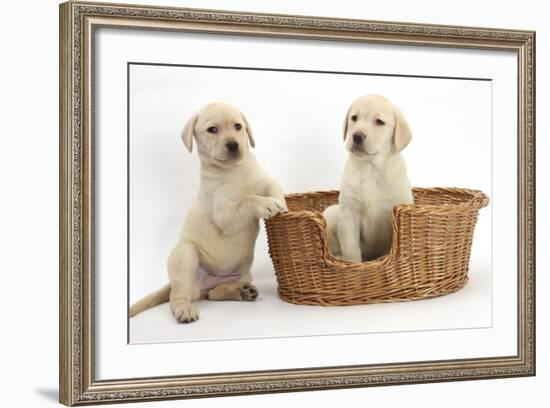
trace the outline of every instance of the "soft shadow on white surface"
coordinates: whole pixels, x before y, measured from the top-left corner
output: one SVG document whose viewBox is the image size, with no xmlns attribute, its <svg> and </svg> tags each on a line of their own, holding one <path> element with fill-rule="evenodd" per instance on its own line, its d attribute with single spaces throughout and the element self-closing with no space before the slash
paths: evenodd
<svg viewBox="0 0 550 408">
<path fill-rule="evenodd" d="M 58 389 L 48 388 L 38 388 L 36 389 L 35 390 L 36 394 L 51 402 L 58 402 L 59 400 L 59 394 Z"/>
</svg>

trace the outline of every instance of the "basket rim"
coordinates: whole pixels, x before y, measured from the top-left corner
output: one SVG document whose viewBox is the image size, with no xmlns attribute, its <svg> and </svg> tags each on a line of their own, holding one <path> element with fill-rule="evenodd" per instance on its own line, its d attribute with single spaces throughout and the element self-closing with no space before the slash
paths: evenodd
<svg viewBox="0 0 550 408">
<path fill-rule="evenodd" d="M 392 239 L 389 252 L 381 257 L 368 261 L 356 263 L 333 257 L 329 252 L 326 220 L 320 211 L 307 210 L 289 211 L 277 215 L 271 219 L 287 220 L 298 219 L 306 219 L 315 223 L 319 231 L 322 251 L 322 260 L 328 266 L 336 268 L 345 273 L 347 268 L 359 268 L 378 267 L 393 262 L 398 255 L 398 246 L 400 238 L 398 233 L 399 217 L 401 212 L 420 214 L 452 215 L 466 211 L 478 211 L 489 204 L 489 197 L 480 190 L 451 187 L 413 187 L 414 192 L 457 194 L 466 194 L 472 197 L 461 204 L 445 204 L 441 205 L 433 204 L 428 205 L 410 204 L 395 206 L 392 212 Z M 338 189 L 312 192 L 286 194 L 285 198 L 300 197 L 310 195 L 322 195 L 339 193 Z"/>
<path fill-rule="evenodd" d="M 394 207 L 393 211 L 402 212 L 400 211 L 414 212 L 419 214 L 425 212 L 441 214 L 451 214 L 468 210 L 478 210 L 485 207 L 489 204 L 489 198 L 485 193 L 480 190 L 464 188 L 450 187 L 412 187 L 413 192 L 460 194 L 465 194 L 470 195 L 470 198 L 458 204 L 403 204 Z M 311 210 L 288 210 L 288 211 L 277 215 L 276 217 L 287 217 L 292 218 L 302 216 L 310 218 L 320 214 L 322 217 L 322 212 Z M 301 193 L 293 193 L 285 194 L 285 198 L 295 198 L 311 195 L 339 194 L 339 190 L 327 190 L 323 191 L 317 191 Z"/>
</svg>

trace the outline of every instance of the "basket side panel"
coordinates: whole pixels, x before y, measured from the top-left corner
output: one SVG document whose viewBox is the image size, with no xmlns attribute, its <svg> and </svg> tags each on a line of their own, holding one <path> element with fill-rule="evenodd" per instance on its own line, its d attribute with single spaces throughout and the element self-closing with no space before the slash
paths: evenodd
<svg viewBox="0 0 550 408">
<path fill-rule="evenodd" d="M 296 218 L 289 222 L 288 217 L 276 217 L 265 222 L 267 231 L 269 251 L 275 270 L 278 283 L 280 296 L 293 303 L 301 303 L 304 297 L 316 298 L 322 292 L 326 284 L 323 277 L 332 275 L 322 261 L 322 243 L 318 224 L 308 218 Z"/>
<path fill-rule="evenodd" d="M 467 281 L 468 267 L 474 229 L 477 218 L 478 211 L 471 211 L 451 214 L 443 213 L 416 213 L 412 211 L 401 214 L 399 229 L 399 256 L 397 262 L 397 277 L 402 288 L 408 288 L 408 297 L 418 298 L 442 295 L 460 289 Z"/>
</svg>

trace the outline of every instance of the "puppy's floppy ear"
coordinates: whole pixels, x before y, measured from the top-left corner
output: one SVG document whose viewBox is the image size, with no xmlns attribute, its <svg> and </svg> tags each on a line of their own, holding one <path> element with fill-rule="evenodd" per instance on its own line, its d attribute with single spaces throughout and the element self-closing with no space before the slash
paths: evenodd
<svg viewBox="0 0 550 408">
<path fill-rule="evenodd" d="M 255 141 L 253 137 L 253 133 L 248 121 L 245 115 L 241 112 L 240 113 L 242 118 L 244 122 L 246 131 L 247 133 L 248 139 L 250 146 L 254 148 L 255 146 Z"/>
<path fill-rule="evenodd" d="M 349 115 L 351 111 L 351 105 L 345 116 L 343 124 L 343 140 L 345 141 L 347 137 L 348 126 L 349 120 Z"/>
<path fill-rule="evenodd" d="M 395 150 L 398 152 L 402 151 L 410 142 L 412 138 L 412 133 L 410 128 L 402 112 L 398 108 L 395 111 L 395 124 L 393 142 Z"/>
<path fill-rule="evenodd" d="M 195 128 L 198 118 L 198 114 L 196 113 L 191 116 L 191 117 L 187 123 L 182 131 L 181 136 L 184 144 L 190 153 L 192 152 L 193 140 L 195 133 Z"/>
</svg>

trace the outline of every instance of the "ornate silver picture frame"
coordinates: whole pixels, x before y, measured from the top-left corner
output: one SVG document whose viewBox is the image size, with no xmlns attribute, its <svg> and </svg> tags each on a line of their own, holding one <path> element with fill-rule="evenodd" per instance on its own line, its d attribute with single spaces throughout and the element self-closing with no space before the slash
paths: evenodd
<svg viewBox="0 0 550 408">
<path fill-rule="evenodd" d="M 430 25 L 222 11 L 81 2 L 68 2 L 60 5 L 60 234 L 59 273 L 60 293 L 59 306 L 60 402 L 67 405 L 115 402 L 124 402 L 326 389 L 527 376 L 535 375 L 535 33 L 530 31 Z M 234 371 L 173 376 L 98 379 L 96 373 L 96 327 L 95 304 L 97 293 L 95 274 L 95 195 L 98 188 L 95 172 L 95 62 L 96 31 L 106 27 L 110 29 L 154 32 L 194 33 L 254 37 L 333 41 L 339 43 L 359 42 L 386 45 L 439 47 L 451 50 L 469 49 L 513 52 L 517 59 L 517 215 L 517 265 L 509 265 L 517 271 L 517 352 L 512 355 L 496 355 L 490 357 L 379 364 L 358 364 L 239 372 Z"/>
</svg>

